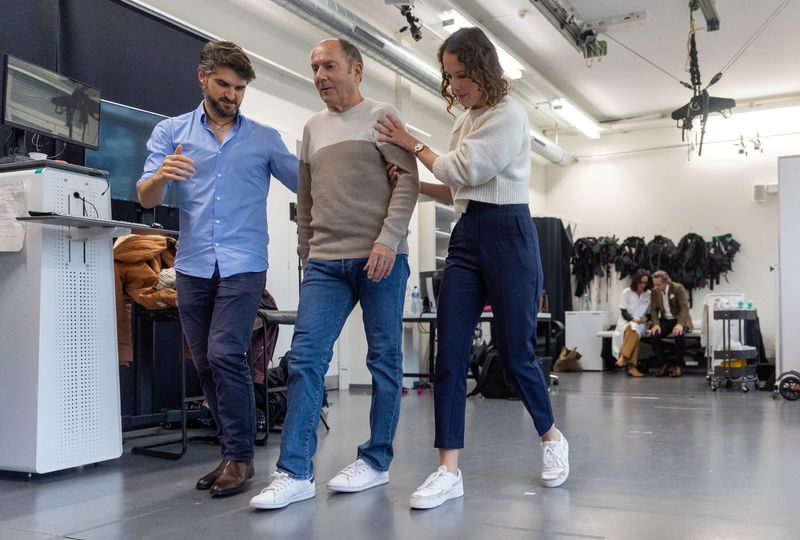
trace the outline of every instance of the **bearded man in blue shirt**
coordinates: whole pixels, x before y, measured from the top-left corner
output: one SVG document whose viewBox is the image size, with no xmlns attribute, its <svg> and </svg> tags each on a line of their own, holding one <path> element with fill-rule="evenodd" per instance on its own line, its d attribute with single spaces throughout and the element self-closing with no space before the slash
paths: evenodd
<svg viewBox="0 0 800 540">
<path fill-rule="evenodd" d="M 266 203 L 272 175 L 293 192 L 297 190 L 298 160 L 286 147 L 277 131 L 247 118 L 239 111 L 248 83 L 256 77 L 250 61 L 242 49 L 232 42 L 210 42 L 202 49 L 198 76 L 204 99 L 194 111 L 162 121 L 154 129 L 147 146 L 150 153 L 137 186 L 138 201 L 147 209 L 162 203 L 168 189 L 176 189 L 180 216 L 180 239 L 175 263 L 180 319 L 208 404 L 217 426 L 222 449 L 222 461 L 216 469 L 198 480 L 196 487 L 217 496 L 242 492 L 254 472 L 255 404 L 250 367 L 246 354 L 254 321 L 266 279 L 268 241 Z"/>
</svg>

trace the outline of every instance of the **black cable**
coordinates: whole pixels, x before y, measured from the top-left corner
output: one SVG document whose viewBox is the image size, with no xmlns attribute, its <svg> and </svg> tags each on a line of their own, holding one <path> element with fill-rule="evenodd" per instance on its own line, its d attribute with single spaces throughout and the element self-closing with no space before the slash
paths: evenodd
<svg viewBox="0 0 800 540">
<path fill-rule="evenodd" d="M 684 86 L 691 89 L 692 86 L 678 78 L 656 64 L 635 51 L 612 36 L 608 33 L 604 33 L 604 35 L 624 48 L 633 54 L 667 75 Z"/>
<path fill-rule="evenodd" d="M 9 141 L 14 133 L 13 129 L 9 129 L 9 131 L 4 143 L 4 155 L 9 155 Z"/>
<path fill-rule="evenodd" d="M 79 192 L 75 191 L 72 196 L 77 199 L 82 200 L 84 204 L 83 211 L 83 217 L 88 217 L 86 210 L 86 204 L 91 206 L 95 213 L 95 217 L 99 219 L 99 213 L 96 206 L 85 198 Z"/>
</svg>

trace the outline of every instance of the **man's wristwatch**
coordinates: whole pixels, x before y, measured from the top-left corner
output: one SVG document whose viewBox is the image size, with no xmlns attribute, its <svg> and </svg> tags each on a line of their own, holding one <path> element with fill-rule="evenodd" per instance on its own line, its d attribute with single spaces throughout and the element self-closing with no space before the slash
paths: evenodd
<svg viewBox="0 0 800 540">
<path fill-rule="evenodd" d="M 420 142 L 414 146 L 413 151 L 415 156 L 417 156 L 425 147 L 426 149 L 426 145 Z"/>
</svg>

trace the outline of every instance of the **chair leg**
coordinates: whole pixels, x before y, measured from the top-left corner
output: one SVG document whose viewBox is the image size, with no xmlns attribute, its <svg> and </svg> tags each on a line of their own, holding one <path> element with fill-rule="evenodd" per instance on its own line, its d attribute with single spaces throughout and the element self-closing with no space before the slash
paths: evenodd
<svg viewBox="0 0 800 540">
<path fill-rule="evenodd" d="M 267 347 L 267 323 L 266 319 L 260 311 L 256 314 L 262 321 L 262 340 L 263 356 L 264 385 L 263 396 L 264 404 L 265 426 L 264 434 L 262 438 L 258 438 L 258 432 L 256 435 L 256 444 L 260 446 L 266 445 L 269 437 L 270 429 L 269 393 L 268 382 L 268 365 L 266 353 Z"/>
<path fill-rule="evenodd" d="M 173 460 L 178 460 L 185 454 L 188 448 L 188 444 L 186 402 L 186 374 L 183 350 L 183 335 L 181 331 L 179 357 L 181 377 L 181 398 L 180 402 L 181 412 L 181 438 L 179 439 L 143 446 L 136 446 L 131 449 L 131 453 L 136 454 Z M 181 443 L 181 450 L 178 452 L 173 452 L 153 449 L 177 444 Z"/>
</svg>

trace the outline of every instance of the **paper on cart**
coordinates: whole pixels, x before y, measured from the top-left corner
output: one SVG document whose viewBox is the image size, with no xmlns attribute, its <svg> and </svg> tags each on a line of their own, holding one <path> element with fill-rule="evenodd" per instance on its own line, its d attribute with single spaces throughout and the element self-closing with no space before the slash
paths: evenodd
<svg viewBox="0 0 800 540">
<path fill-rule="evenodd" d="M 19 216 L 23 216 L 26 206 L 24 185 L 21 180 L 20 182 L 16 182 L 0 184 L 0 252 L 20 252 L 23 246 L 25 235 L 25 229 L 23 224 L 15 219 Z"/>
</svg>

